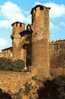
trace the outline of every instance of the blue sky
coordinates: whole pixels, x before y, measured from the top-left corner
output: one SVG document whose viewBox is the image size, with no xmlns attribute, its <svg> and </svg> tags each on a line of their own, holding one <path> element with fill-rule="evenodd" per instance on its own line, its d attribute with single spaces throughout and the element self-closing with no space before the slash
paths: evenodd
<svg viewBox="0 0 65 99">
<path fill-rule="evenodd" d="M 31 16 L 30 11 L 31 13 L 31 8 L 35 6 L 36 4 L 40 4 L 51 7 L 50 14 L 49 12 L 50 18 L 50 22 L 49 20 L 50 24 L 50 40 L 55 40 L 53 41 L 60 39 L 65 39 L 65 0 L 0 0 L 0 50 L 4 48 L 6 48 L 10 46 L 11 46 L 11 41 L 10 36 L 12 32 L 11 24 L 16 21 L 20 21 L 26 23 L 26 24 L 31 23 Z"/>
</svg>

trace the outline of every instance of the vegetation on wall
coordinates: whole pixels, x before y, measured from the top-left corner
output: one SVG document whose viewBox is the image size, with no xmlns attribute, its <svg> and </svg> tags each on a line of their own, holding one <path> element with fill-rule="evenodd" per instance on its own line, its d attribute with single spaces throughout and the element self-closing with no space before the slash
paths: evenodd
<svg viewBox="0 0 65 99">
<path fill-rule="evenodd" d="M 22 71 L 25 65 L 24 61 L 20 60 L 21 59 L 17 60 L 13 61 L 14 60 L 4 58 L 0 58 L 0 70 L 2 70 L 9 71 L 7 70 L 14 71 Z"/>
</svg>

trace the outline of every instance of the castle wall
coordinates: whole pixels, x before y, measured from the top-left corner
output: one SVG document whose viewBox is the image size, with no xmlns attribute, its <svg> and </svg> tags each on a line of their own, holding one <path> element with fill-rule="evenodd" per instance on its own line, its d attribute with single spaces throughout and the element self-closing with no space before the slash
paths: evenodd
<svg viewBox="0 0 65 99">
<path fill-rule="evenodd" d="M 50 56 L 50 68 L 54 68 L 59 67 L 64 64 L 63 61 L 64 63 L 65 51 L 65 40 L 57 40 L 59 41 L 50 42 L 49 50 Z"/>
</svg>

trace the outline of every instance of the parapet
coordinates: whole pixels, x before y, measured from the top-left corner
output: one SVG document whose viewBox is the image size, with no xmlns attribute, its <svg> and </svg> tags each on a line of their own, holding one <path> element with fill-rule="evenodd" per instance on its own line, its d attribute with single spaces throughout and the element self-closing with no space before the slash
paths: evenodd
<svg viewBox="0 0 65 99">
<path fill-rule="evenodd" d="M 44 8 L 49 10 L 50 8 L 51 7 L 47 7 L 42 5 L 36 5 L 33 9 L 32 7 L 31 14 L 32 14 L 34 10 L 35 12 L 37 8 L 40 8 L 40 10 L 44 10 Z"/>
<path fill-rule="evenodd" d="M 17 26 L 22 27 L 24 26 L 25 28 L 25 24 L 21 22 L 17 22 L 19 21 L 15 22 L 12 24 L 12 27 L 19 27 Z"/>
</svg>

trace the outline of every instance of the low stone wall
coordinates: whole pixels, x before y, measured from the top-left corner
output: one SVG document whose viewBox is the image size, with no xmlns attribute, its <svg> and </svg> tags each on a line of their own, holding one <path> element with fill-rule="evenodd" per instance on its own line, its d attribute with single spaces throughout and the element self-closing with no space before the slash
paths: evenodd
<svg viewBox="0 0 65 99">
<path fill-rule="evenodd" d="M 17 97 L 19 96 L 23 97 L 21 98 L 20 99 L 29 99 L 31 93 L 32 96 L 35 97 L 36 91 L 38 87 L 39 89 L 40 84 L 39 80 L 33 80 L 32 77 L 37 75 L 38 77 L 39 78 L 38 74 L 39 76 L 39 71 L 38 73 L 36 67 L 34 70 L 33 68 L 31 72 L 19 72 L 5 71 L 0 71 L 0 88 L 5 92 L 9 93 L 12 97 L 12 99 L 19 99 L 19 98 L 16 98 L 17 95 Z M 29 88 L 29 84 L 33 86 L 32 88 L 34 89 L 30 89 L 30 94 L 28 93 L 28 95 L 24 94 L 26 95 L 23 95 L 21 94 L 22 90 L 20 90 L 24 87 L 25 87 L 26 82 L 27 83 Z M 35 93 L 34 96 L 33 95 L 32 93 Z M 33 98 L 33 99 L 37 99 L 35 98 Z"/>
<path fill-rule="evenodd" d="M 22 86 L 22 85 L 31 80 L 31 75 L 28 71 L 27 73 L 23 72 L 12 72 L 8 71 L 10 72 L 6 71 L 0 71 L 0 88 L 3 90 L 9 92 L 7 91 L 11 91 L 13 93 L 17 92 Z"/>
</svg>

